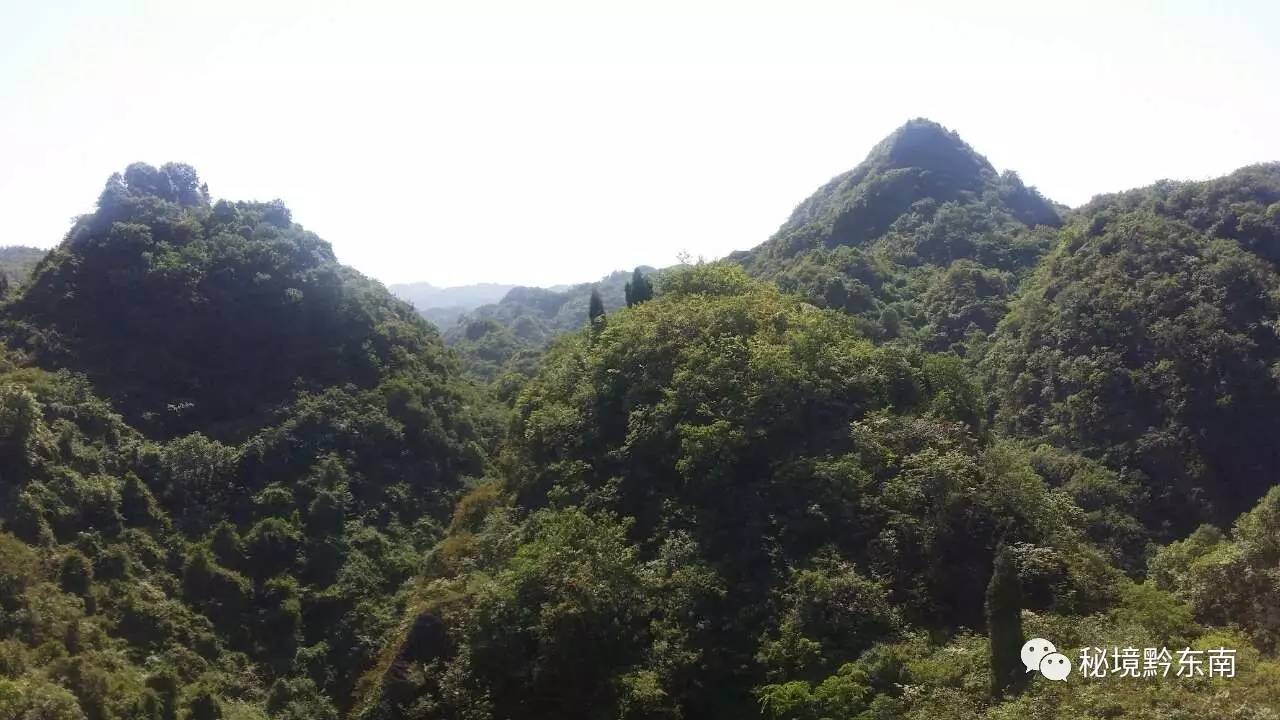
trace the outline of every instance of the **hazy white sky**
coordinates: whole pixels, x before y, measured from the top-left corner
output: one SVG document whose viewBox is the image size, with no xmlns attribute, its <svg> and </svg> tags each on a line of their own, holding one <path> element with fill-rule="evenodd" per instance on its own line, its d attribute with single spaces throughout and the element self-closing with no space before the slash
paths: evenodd
<svg viewBox="0 0 1280 720">
<path fill-rule="evenodd" d="M 681 249 L 710 258 L 766 240 L 798 202 L 824 181 L 859 162 L 874 143 L 910 117 L 926 116 L 953 128 L 1001 169 L 1012 168 L 1052 198 L 1074 206 L 1095 194 L 1149 183 L 1161 177 L 1204 178 L 1280 155 L 1280 2 L 869 2 L 525 1 L 404 2 L 305 0 L 114 2 L 0 0 L 0 244 L 55 245 L 76 214 L 90 210 L 107 176 L 132 161 L 185 161 L 197 167 L 216 198 L 286 200 L 296 220 L 332 242 L 341 260 L 387 282 L 552 284 L 587 280 L 638 264 L 669 265 Z"/>
</svg>

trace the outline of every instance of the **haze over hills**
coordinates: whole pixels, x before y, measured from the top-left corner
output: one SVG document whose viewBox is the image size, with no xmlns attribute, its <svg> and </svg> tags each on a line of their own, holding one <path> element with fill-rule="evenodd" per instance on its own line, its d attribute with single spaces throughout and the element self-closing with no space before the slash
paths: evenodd
<svg viewBox="0 0 1280 720">
<path fill-rule="evenodd" d="M 387 287 L 393 294 L 420 309 L 426 308 L 460 306 L 470 308 L 500 300 L 514 285 L 491 283 L 482 283 L 462 286 L 438 287 L 426 282 L 391 284 Z"/>
<path fill-rule="evenodd" d="M 0 271 L 10 286 L 16 286 L 26 282 L 33 272 L 36 265 L 49 253 L 46 249 L 17 245 L 11 246 L 0 246 Z"/>
<path fill-rule="evenodd" d="M 498 302 L 514 285 L 487 283 L 448 287 L 438 287 L 426 282 L 391 284 L 387 289 L 397 297 L 411 304 L 427 319 L 443 331 L 449 329 L 465 313 L 482 305 Z"/>
<path fill-rule="evenodd" d="M 191 166 L 135 164 L 108 179 L 98 204 L 0 305 L 0 720 L 401 720 L 677 720 L 968 719 L 1127 717 L 1268 718 L 1280 707 L 1280 486 L 1280 268 L 1280 164 L 1255 165 L 1211 182 L 1162 183 L 1063 209 L 992 165 L 942 125 L 915 119 L 878 144 L 861 165 L 821 186 L 764 244 L 721 261 L 613 273 L 596 282 L 555 289 L 509 287 L 498 301 L 476 305 L 442 334 L 381 285 L 338 263 L 329 244 L 297 223 L 283 202 L 215 202 Z M 1024 669 L 1019 649 L 1026 637 L 1049 637 L 1074 660 L 1082 647 L 1235 648 L 1235 677 L 1082 678 L 1056 684 Z M 498 287 L 417 290 L 471 304 Z"/>
</svg>

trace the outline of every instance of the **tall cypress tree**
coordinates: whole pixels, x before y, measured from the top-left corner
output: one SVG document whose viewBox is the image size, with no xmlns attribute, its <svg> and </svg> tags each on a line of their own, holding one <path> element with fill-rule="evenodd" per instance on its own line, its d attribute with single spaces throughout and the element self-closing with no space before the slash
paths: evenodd
<svg viewBox="0 0 1280 720">
<path fill-rule="evenodd" d="M 597 289 L 593 288 L 590 295 L 588 311 L 589 319 L 593 324 L 598 318 L 605 316 L 605 312 L 602 300 Z"/>
<path fill-rule="evenodd" d="M 222 720 L 224 716 L 224 710 L 219 699 L 208 690 L 201 690 L 192 699 L 189 704 L 188 720 Z"/>
<path fill-rule="evenodd" d="M 158 720 L 177 720 L 178 714 L 178 698 L 180 690 L 177 677 L 173 671 L 166 669 L 146 680 L 146 686 L 156 695 L 159 711 Z"/>
<path fill-rule="evenodd" d="M 1021 648 L 1024 641 L 1021 623 L 1022 595 L 1020 582 L 1014 560 L 1003 544 L 998 550 L 985 598 L 991 657 L 991 689 L 993 697 L 1000 697 L 1009 692 L 1017 692 L 1025 682 L 1025 675 L 1021 660 Z"/>
<path fill-rule="evenodd" d="M 636 268 L 633 273 L 632 280 L 626 284 L 625 289 L 626 301 L 627 307 L 632 307 L 653 298 L 653 290 L 651 281 L 641 272 L 639 268 Z"/>
</svg>

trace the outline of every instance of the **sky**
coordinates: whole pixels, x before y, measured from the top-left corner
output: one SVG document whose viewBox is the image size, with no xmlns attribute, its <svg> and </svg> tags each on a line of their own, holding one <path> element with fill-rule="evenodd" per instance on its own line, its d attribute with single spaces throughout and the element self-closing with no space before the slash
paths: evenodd
<svg viewBox="0 0 1280 720">
<path fill-rule="evenodd" d="M 1096 194 L 1145 185 L 1162 178 L 1206 179 L 1254 162 L 1280 161 L 1280 2 L 1065 2 L 647 1 L 481 0 L 408 2 L 312 0 L 0 1 L 0 244 L 57 245 L 77 214 L 90 212 L 107 176 L 134 161 L 195 165 L 216 199 L 284 199 L 295 220 L 332 243 L 340 260 L 387 283 L 426 281 L 440 286 L 488 282 L 546 285 L 593 280 L 613 270 L 674 263 L 681 252 L 712 259 L 767 240 L 799 202 L 829 178 L 858 164 L 875 143 L 911 117 L 928 117 L 955 130 L 999 169 L 1012 169 L 1053 200 L 1077 206 Z"/>
</svg>

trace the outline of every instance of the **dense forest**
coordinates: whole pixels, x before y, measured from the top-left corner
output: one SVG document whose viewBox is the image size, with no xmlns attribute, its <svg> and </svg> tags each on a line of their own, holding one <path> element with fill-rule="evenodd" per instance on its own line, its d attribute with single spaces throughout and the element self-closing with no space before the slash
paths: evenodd
<svg viewBox="0 0 1280 720">
<path fill-rule="evenodd" d="M 329 244 L 297 223 L 284 203 L 216 201 L 191 166 L 135 164 L 109 178 L 93 213 L 77 219 L 55 250 L 0 253 L 6 284 L 0 316 L 0 720 L 430 719 L 487 720 L 867 720 L 957 718 L 1278 718 L 1280 706 L 1280 214 L 1280 164 L 1257 165 L 1209 182 L 1165 182 L 1068 208 L 1052 203 L 935 123 L 914 119 L 884 140 L 859 167 L 826 183 L 765 243 L 720 261 L 639 268 L 566 289 L 510 288 L 499 302 L 469 308 L 441 332 L 380 284 L 339 263 Z M 1018 652 L 1029 638 L 1048 638 L 1076 664 L 1082 647 L 1172 649 L 1236 649 L 1235 677 L 1048 677 L 1026 672 Z"/>
</svg>

